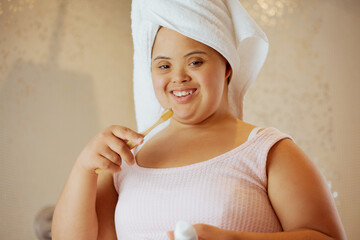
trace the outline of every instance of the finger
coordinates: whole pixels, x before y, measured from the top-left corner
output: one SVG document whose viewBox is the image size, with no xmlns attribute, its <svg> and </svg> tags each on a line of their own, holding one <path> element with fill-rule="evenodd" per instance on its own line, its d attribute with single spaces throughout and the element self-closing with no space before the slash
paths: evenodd
<svg viewBox="0 0 360 240">
<path fill-rule="evenodd" d="M 167 237 L 168 235 L 169 239 L 174 240 L 174 232 L 173 231 L 169 231 L 168 233 L 167 231 Z"/>
<path fill-rule="evenodd" d="M 97 157 L 99 161 L 99 165 L 98 168 L 102 170 L 106 170 L 111 172 L 113 173 L 121 171 L 121 167 L 119 165 L 115 164 L 114 163 L 110 161 L 105 157 L 100 154 L 99 153 Z"/>
<path fill-rule="evenodd" d="M 120 139 L 115 136 L 114 136 L 110 138 L 109 139 L 107 143 L 107 144 L 111 150 L 118 154 L 122 160 L 126 161 L 129 165 L 133 165 L 135 161 L 134 162 L 134 157 L 128 146 Z"/>
<path fill-rule="evenodd" d="M 121 166 L 122 160 L 119 154 L 111 149 L 108 145 L 106 145 L 99 151 L 98 152 L 99 154 L 106 158 L 110 161 L 119 166 Z"/>
<path fill-rule="evenodd" d="M 144 136 L 134 131 L 129 128 L 115 125 L 111 127 L 111 130 L 114 135 L 119 138 L 127 141 L 131 141 L 138 145 L 142 143 L 144 139 Z"/>
<path fill-rule="evenodd" d="M 218 232 L 219 228 L 211 225 L 205 224 L 194 224 L 193 226 L 196 232 L 198 239 L 198 240 L 211 239 L 218 239 Z"/>
</svg>

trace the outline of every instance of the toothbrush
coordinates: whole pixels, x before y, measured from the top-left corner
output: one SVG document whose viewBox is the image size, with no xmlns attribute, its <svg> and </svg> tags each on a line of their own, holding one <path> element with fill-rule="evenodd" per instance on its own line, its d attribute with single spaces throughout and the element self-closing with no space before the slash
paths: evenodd
<svg viewBox="0 0 360 240">
<path fill-rule="evenodd" d="M 140 133 L 140 134 L 144 136 L 144 137 L 149 133 L 156 127 L 160 124 L 168 120 L 173 114 L 172 108 L 167 108 L 161 115 L 159 119 L 152 125 L 144 131 Z M 127 144 L 130 149 L 134 148 L 136 145 L 137 144 L 131 141 L 128 141 Z M 98 169 L 95 169 L 95 173 L 99 174 L 102 170 L 100 168 L 96 168 Z"/>
</svg>

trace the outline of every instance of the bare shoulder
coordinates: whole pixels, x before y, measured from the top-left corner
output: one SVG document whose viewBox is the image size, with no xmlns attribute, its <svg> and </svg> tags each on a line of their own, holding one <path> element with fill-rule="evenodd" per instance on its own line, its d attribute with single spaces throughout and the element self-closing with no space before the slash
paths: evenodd
<svg viewBox="0 0 360 240">
<path fill-rule="evenodd" d="M 313 172 L 316 172 L 319 176 L 321 175 L 318 171 L 317 167 L 313 164 L 312 160 L 308 157 L 302 149 L 289 138 L 286 138 L 279 141 L 271 147 L 268 153 L 267 162 L 267 170 L 268 176 L 270 173 L 274 174 L 278 173 L 278 170 L 281 170 L 287 172 L 291 170 L 297 170 L 293 167 L 305 167 Z"/>
<path fill-rule="evenodd" d="M 260 129 L 256 132 L 258 133 L 264 130 L 266 128 L 263 128 L 259 126 L 243 121 L 239 119 L 237 119 L 237 128 L 243 130 L 248 131 L 246 132 L 251 132 L 253 129 L 258 128 Z"/>
<path fill-rule="evenodd" d="M 313 229 L 337 239 L 346 239 L 343 227 L 333 199 L 324 177 L 309 157 L 290 139 L 286 138 L 279 141 L 271 148 L 268 154 L 267 164 L 268 182 L 268 192 L 269 198 L 284 230 L 289 231 L 299 229 Z"/>
</svg>

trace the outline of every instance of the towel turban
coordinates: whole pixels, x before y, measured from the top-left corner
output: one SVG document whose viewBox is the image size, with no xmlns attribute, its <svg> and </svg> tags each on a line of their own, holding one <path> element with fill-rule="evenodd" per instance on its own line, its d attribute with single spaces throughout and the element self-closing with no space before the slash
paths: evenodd
<svg viewBox="0 0 360 240">
<path fill-rule="evenodd" d="M 137 126 L 139 132 L 148 127 L 156 121 L 164 110 L 156 99 L 151 77 L 151 52 L 156 34 L 160 26 L 168 28 L 211 47 L 220 53 L 229 63 L 232 68 L 232 75 L 229 85 L 228 98 L 231 111 L 239 119 L 243 120 L 243 101 L 245 94 L 257 76 L 266 58 L 268 50 L 268 41 L 266 35 L 237 0 L 133 0 L 132 4 L 131 21 L 132 33 L 134 48 L 134 63 L 133 76 L 134 98 Z M 154 130 L 152 136 L 165 127 L 168 123 L 164 123 Z"/>
</svg>

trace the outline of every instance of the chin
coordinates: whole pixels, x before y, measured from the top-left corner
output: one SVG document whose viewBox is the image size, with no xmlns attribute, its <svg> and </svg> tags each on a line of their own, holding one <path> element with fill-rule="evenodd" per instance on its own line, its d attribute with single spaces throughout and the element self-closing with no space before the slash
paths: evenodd
<svg viewBox="0 0 360 240">
<path fill-rule="evenodd" d="M 177 104 L 169 101 L 165 103 L 167 104 L 162 104 L 162 106 L 167 106 L 171 107 L 174 113 L 172 117 L 175 120 L 180 123 L 190 125 L 194 125 L 202 122 L 211 116 L 217 110 L 212 108 L 202 106 L 199 103 L 195 102 L 191 104 Z M 208 113 L 211 112 L 210 114 Z"/>
<path fill-rule="evenodd" d="M 198 124 L 202 122 L 208 118 L 208 116 L 202 116 L 198 114 L 196 114 L 196 112 L 192 114 L 189 114 L 189 112 L 183 111 L 183 114 L 182 114 L 175 110 L 172 118 L 178 122 L 182 124 L 190 125 L 194 125 Z"/>
<path fill-rule="evenodd" d="M 174 118 L 174 120 L 184 125 L 195 125 L 199 122 L 195 120 L 184 119 L 180 118 L 181 119 L 177 118 Z"/>
</svg>

